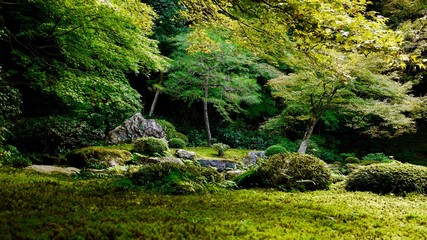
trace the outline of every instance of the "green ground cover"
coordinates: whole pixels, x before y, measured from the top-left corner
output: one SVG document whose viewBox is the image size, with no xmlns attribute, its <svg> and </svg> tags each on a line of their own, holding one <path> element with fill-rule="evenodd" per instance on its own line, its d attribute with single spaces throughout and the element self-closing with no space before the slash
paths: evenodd
<svg viewBox="0 0 427 240">
<path fill-rule="evenodd" d="M 422 195 L 410 195 L 404 198 L 390 195 L 382 196 L 370 193 L 346 192 L 340 189 L 302 193 L 289 193 L 276 191 L 254 190 L 225 190 L 210 194 L 181 196 L 161 195 L 132 188 L 125 180 L 118 178 L 88 179 L 75 178 L 58 175 L 51 176 L 27 171 L 0 167 L 0 239 L 7 239 L 423 239 L 427 238 L 427 198 Z"/>
</svg>

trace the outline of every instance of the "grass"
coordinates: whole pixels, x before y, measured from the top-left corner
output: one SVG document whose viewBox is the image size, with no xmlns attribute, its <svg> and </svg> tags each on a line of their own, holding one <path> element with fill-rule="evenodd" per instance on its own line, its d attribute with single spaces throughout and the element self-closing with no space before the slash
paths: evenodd
<svg viewBox="0 0 427 240">
<path fill-rule="evenodd" d="M 191 151 L 195 151 L 196 158 L 219 159 L 230 160 L 237 161 L 241 162 L 243 158 L 247 156 L 250 150 L 238 149 L 229 149 L 225 152 L 225 156 L 223 158 L 219 157 L 217 151 L 214 149 L 210 147 L 195 147 L 191 148 L 186 148 L 185 150 Z"/>
<path fill-rule="evenodd" d="M 180 196 L 159 195 L 132 188 L 125 179 L 115 178 L 85 180 L 66 177 L 61 175 L 45 175 L 24 170 L 5 168 L 0 168 L 0 235 L 0 239 L 185 239 L 427 239 L 427 198 L 422 195 L 410 195 L 404 198 L 390 195 L 384 196 L 368 193 L 334 190 L 303 193 L 290 193 L 274 191 L 254 190 L 221 191 L 211 194 Z"/>
</svg>

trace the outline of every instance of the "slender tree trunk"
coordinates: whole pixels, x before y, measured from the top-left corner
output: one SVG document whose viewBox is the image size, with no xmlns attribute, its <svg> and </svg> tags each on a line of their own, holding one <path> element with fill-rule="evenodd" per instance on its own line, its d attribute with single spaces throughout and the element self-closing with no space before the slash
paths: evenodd
<svg viewBox="0 0 427 240">
<path fill-rule="evenodd" d="M 307 125 L 305 133 L 302 141 L 299 147 L 298 152 L 298 153 L 305 154 L 307 150 L 309 143 L 310 138 L 313 132 L 315 126 L 318 120 L 319 119 L 314 119 L 316 120 L 310 120 L 308 124 Z"/>
<path fill-rule="evenodd" d="M 148 114 L 150 118 L 153 115 L 155 107 L 157 103 L 158 98 L 160 93 L 160 90 L 161 89 L 157 88 L 153 101 L 150 108 L 149 114 Z M 159 84 L 160 86 L 163 82 L 163 72 L 160 72 L 160 77 Z"/>
<path fill-rule="evenodd" d="M 212 145 L 211 140 L 212 138 L 210 128 L 208 113 L 208 84 L 207 80 L 206 80 L 204 88 L 204 93 L 203 106 L 204 118 L 207 135 L 208 145 L 210 148 Z"/>
</svg>

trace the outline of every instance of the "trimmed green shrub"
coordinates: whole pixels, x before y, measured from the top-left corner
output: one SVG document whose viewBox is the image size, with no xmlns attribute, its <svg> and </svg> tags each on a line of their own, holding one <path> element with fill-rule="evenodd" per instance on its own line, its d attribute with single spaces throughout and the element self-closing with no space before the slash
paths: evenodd
<svg viewBox="0 0 427 240">
<path fill-rule="evenodd" d="M 391 164 L 376 164 L 367 166 L 362 168 L 358 171 L 351 173 L 348 177 L 346 185 L 346 189 L 350 191 L 368 191 L 376 193 L 396 193 L 396 194 L 412 192 L 416 192 L 427 193 L 427 167 L 408 164 L 393 163 Z"/>
<path fill-rule="evenodd" d="M 285 148 L 279 145 L 273 145 L 269 147 L 265 150 L 265 156 L 268 157 L 269 157 L 275 154 L 283 153 L 288 152 Z"/>
<path fill-rule="evenodd" d="M 150 164 L 142 167 L 138 172 L 134 173 L 131 178 L 135 184 L 145 187 L 147 189 L 156 191 L 165 194 L 187 194 L 199 192 L 204 192 L 209 190 L 209 184 L 216 184 L 224 181 L 224 177 L 219 173 L 213 169 L 192 165 L 191 164 L 185 165 L 169 162 L 161 162 L 163 163 Z"/>
<path fill-rule="evenodd" d="M 6 166 L 19 167 L 26 167 L 32 165 L 32 162 L 26 157 L 21 154 L 15 147 L 10 145 L 7 145 L 3 147 L 0 147 L 0 165 Z"/>
<path fill-rule="evenodd" d="M 185 141 L 179 138 L 174 138 L 170 139 L 168 143 L 169 145 L 169 147 L 174 148 L 181 148 L 181 149 L 186 147 L 186 145 Z"/>
<path fill-rule="evenodd" d="M 295 190 L 306 191 L 327 189 L 332 180 L 330 171 L 325 162 L 311 155 L 295 153 L 281 153 L 271 156 L 266 160 L 261 162 L 259 166 L 256 168 L 249 170 L 233 179 L 239 187 L 245 188 L 260 187 L 277 188 L 283 190 Z"/>
<path fill-rule="evenodd" d="M 361 161 L 356 157 L 347 157 L 344 161 L 346 164 L 351 163 L 360 163 Z"/>
<path fill-rule="evenodd" d="M 136 140 L 134 143 L 133 152 L 144 154 L 151 156 L 166 156 L 168 151 L 168 147 L 165 141 L 162 140 L 157 138 L 151 137 L 144 137 L 146 138 L 141 138 Z"/>
<path fill-rule="evenodd" d="M 172 138 L 177 138 L 181 139 L 186 143 L 190 142 L 189 141 L 188 137 L 182 133 L 180 132 L 175 132 L 173 133 L 172 134 Z"/>
<path fill-rule="evenodd" d="M 225 156 L 225 152 L 230 148 L 228 145 L 221 143 L 216 143 L 211 146 L 218 152 L 218 156 L 223 157 Z"/>
<path fill-rule="evenodd" d="M 168 140 L 174 137 L 173 134 L 176 133 L 176 129 L 174 125 L 168 121 L 163 119 L 156 119 L 157 122 L 162 126 L 163 130 L 165 133 Z"/>
</svg>

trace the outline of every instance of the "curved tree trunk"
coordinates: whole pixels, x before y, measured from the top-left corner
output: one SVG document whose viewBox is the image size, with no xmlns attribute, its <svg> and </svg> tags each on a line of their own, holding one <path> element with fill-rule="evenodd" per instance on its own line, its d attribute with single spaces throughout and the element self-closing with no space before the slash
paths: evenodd
<svg viewBox="0 0 427 240">
<path fill-rule="evenodd" d="M 157 103 L 160 92 L 160 91 L 159 87 L 156 91 L 153 101 L 150 108 L 149 114 L 148 114 L 150 118 L 153 115 L 155 107 Z M 159 84 L 160 86 L 163 82 L 163 72 L 160 72 L 160 77 Z"/>
<path fill-rule="evenodd" d="M 203 105 L 204 119 L 207 135 L 208 146 L 211 147 L 212 145 L 211 140 L 212 138 L 210 128 L 208 113 L 208 84 L 207 80 L 206 80 L 204 88 L 204 94 Z"/>
<path fill-rule="evenodd" d="M 308 124 L 307 125 L 305 133 L 302 141 L 299 147 L 298 152 L 298 153 L 305 154 L 309 145 L 309 141 L 312 134 L 315 126 L 318 120 L 318 119 L 314 120 L 310 120 Z"/>
</svg>

